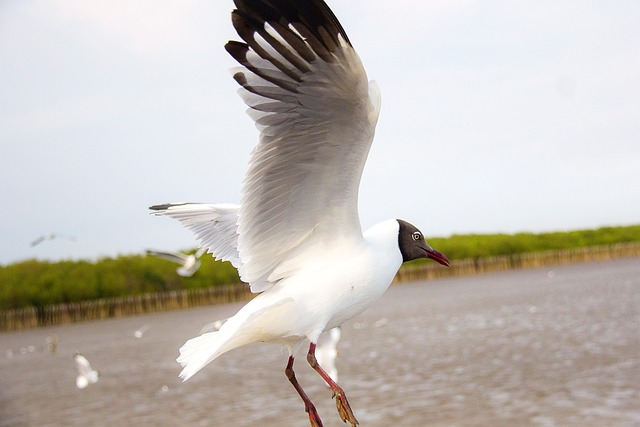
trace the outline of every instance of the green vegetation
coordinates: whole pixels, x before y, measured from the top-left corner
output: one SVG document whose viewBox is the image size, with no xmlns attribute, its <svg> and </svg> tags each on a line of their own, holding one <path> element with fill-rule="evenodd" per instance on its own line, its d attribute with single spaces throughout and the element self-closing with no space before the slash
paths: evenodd
<svg viewBox="0 0 640 427">
<path fill-rule="evenodd" d="M 117 258 L 104 258 L 96 262 L 80 261 L 71 261 L 51 262 L 31 260 L 0 267 L 0 309 L 16 308 L 33 306 L 40 307 L 47 305 L 75 302 L 86 300 L 144 294 L 144 293 L 186 289 L 195 289 L 240 282 L 236 269 L 229 263 L 216 262 L 210 256 L 203 256 L 201 266 L 193 277 L 181 277 L 176 272 L 177 264 L 169 261 L 149 256 L 121 256 Z"/>
<path fill-rule="evenodd" d="M 593 230 L 584 230 L 535 234 L 531 233 L 503 234 L 484 234 L 454 235 L 444 238 L 427 238 L 431 246 L 444 253 L 452 260 L 456 260 L 494 256 L 509 255 L 540 252 L 552 250 L 559 250 L 608 245 L 620 243 L 640 242 L 640 224 L 635 226 L 605 227 Z"/>
<path fill-rule="evenodd" d="M 201 267 L 192 278 L 183 278 L 176 274 L 176 264 L 162 259 L 144 256 L 122 256 L 114 259 L 106 258 L 96 262 L 80 261 L 49 262 L 30 260 L 0 267 L 0 309 L 34 307 L 104 298 L 117 297 L 163 291 L 205 288 L 218 285 L 240 282 L 236 271 L 229 263 L 215 262 L 211 257 L 203 256 Z M 600 229 L 536 234 L 531 233 L 479 235 L 456 235 L 446 238 L 428 238 L 429 243 L 453 260 L 517 254 L 634 242 L 640 242 L 640 225 L 623 227 L 608 227 Z"/>
</svg>

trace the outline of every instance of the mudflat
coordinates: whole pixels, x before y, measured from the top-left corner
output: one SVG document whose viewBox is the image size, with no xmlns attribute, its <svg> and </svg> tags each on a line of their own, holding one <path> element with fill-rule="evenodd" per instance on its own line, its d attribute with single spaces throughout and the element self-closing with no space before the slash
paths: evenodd
<svg viewBox="0 0 640 427">
<path fill-rule="evenodd" d="M 337 363 L 341 383 L 361 426 L 640 426 L 640 258 L 626 259 L 394 285 L 375 306 L 344 325 Z M 302 402 L 283 374 L 288 354 L 283 347 L 258 343 L 225 354 L 183 384 L 179 379 L 178 348 L 206 324 L 233 315 L 242 304 L 229 304 L 209 307 L 0 334 L 0 426 L 256 426 L 309 426 Z M 329 390 L 307 365 L 302 349 L 294 367 L 299 380 L 315 404 L 326 426 L 342 426 Z M 99 381 L 81 390 L 76 388 L 73 352 L 80 351 L 100 373 Z M 47 337 L 58 337 L 55 354 L 47 348 Z"/>
</svg>

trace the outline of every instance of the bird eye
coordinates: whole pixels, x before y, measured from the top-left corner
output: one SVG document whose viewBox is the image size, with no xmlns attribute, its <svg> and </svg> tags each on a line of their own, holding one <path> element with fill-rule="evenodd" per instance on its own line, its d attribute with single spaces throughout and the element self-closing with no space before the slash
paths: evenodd
<svg viewBox="0 0 640 427">
<path fill-rule="evenodd" d="M 422 237 L 421 233 L 419 232 L 414 232 L 412 235 L 413 240 L 416 241 L 420 240 Z"/>
</svg>

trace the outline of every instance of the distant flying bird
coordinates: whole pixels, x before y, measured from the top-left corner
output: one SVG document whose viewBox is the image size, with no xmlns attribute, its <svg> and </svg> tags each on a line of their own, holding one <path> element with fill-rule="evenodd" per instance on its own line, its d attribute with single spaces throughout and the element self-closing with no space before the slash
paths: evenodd
<svg viewBox="0 0 640 427">
<path fill-rule="evenodd" d="M 82 389 L 86 388 L 89 384 L 93 384 L 97 382 L 99 378 L 99 372 L 93 369 L 91 365 L 87 359 L 83 355 L 78 352 L 77 351 L 74 355 L 75 364 L 78 371 L 78 375 L 76 379 L 76 384 L 77 388 Z"/>
<path fill-rule="evenodd" d="M 220 327 L 219 331 L 205 333 L 184 343 L 177 360 L 183 367 L 180 377 L 185 381 L 219 356 L 235 348 L 256 342 L 273 342 L 287 346 L 289 353 L 285 373 L 303 401 L 312 426 L 322 426 L 317 410 L 298 382 L 293 369 L 295 351 L 307 339 L 310 343 L 306 359 L 331 388 L 340 417 L 354 426 L 358 424 L 343 390 L 318 363 L 316 353 L 318 338 L 322 332 L 333 328 L 363 312 L 385 292 L 403 262 L 421 258 L 430 258 L 446 266 L 450 265 L 446 256 L 430 247 L 419 230 L 405 220 L 389 219 L 362 233 L 357 206 L 360 179 L 373 138 L 380 107 L 380 96 L 376 85 L 369 83 L 361 62 L 340 23 L 326 4 L 320 0 L 236 0 L 232 18 L 233 25 L 244 42 L 231 41 L 224 47 L 243 66 L 235 71 L 234 79 L 242 86 L 241 93 L 260 132 L 260 139 L 252 153 L 239 205 L 183 203 L 152 206 L 156 214 L 176 218 L 195 233 L 202 246 L 219 259 L 231 261 L 254 293 L 260 293 Z M 406 165 L 422 172 L 419 162 Z"/>
<path fill-rule="evenodd" d="M 137 338 L 142 338 L 143 334 L 152 327 L 151 326 L 150 324 L 145 324 L 134 332 L 134 336 Z"/>
<path fill-rule="evenodd" d="M 200 335 L 209 332 L 213 332 L 218 331 L 221 327 L 226 321 L 228 319 L 221 319 L 223 320 L 218 320 L 205 324 L 201 329 L 199 333 Z"/>
<path fill-rule="evenodd" d="M 76 241 L 76 238 L 72 236 L 68 236 L 57 233 L 49 233 L 38 237 L 30 243 L 30 246 L 33 247 L 47 240 L 60 239 L 62 239 L 72 241 Z"/>
<path fill-rule="evenodd" d="M 190 277 L 197 271 L 201 264 L 200 258 L 206 249 L 200 249 L 194 254 L 185 254 L 178 252 L 166 252 L 147 250 L 146 253 L 149 256 L 153 256 L 165 259 L 182 265 L 175 271 L 182 277 Z"/>
</svg>

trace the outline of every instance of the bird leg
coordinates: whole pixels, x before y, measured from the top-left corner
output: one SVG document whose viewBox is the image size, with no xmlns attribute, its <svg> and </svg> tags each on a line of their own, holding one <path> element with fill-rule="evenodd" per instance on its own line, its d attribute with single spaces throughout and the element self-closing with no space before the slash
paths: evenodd
<svg viewBox="0 0 640 427">
<path fill-rule="evenodd" d="M 334 394 L 331 396 L 336 398 L 336 406 L 339 414 L 343 422 L 349 422 L 353 427 L 357 427 L 359 424 L 351 409 L 345 394 L 341 387 L 330 377 L 318 363 L 315 354 L 316 344 L 311 342 L 307 356 L 307 361 L 315 371 L 316 370 L 329 386 Z"/>
<path fill-rule="evenodd" d="M 295 372 L 293 370 L 294 357 L 291 355 L 288 360 L 287 365 L 285 369 L 285 373 L 287 377 L 298 393 L 302 399 L 305 405 L 305 410 L 308 414 L 310 423 L 312 427 L 324 427 L 315 407 L 298 382 L 295 376 Z"/>
</svg>

